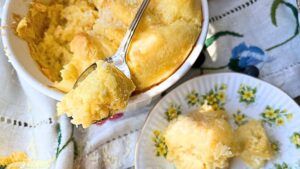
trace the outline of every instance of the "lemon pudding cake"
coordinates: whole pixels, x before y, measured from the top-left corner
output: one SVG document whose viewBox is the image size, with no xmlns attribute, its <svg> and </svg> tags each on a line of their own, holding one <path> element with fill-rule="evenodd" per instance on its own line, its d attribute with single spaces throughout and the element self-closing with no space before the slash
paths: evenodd
<svg viewBox="0 0 300 169">
<path fill-rule="evenodd" d="M 170 161 L 174 163 L 177 169 L 228 169 L 230 166 L 230 160 L 235 157 L 240 157 L 250 168 L 257 169 L 264 167 L 265 163 L 273 158 L 274 154 L 271 143 L 261 122 L 256 120 L 252 120 L 234 130 L 228 122 L 228 114 L 222 110 L 213 110 L 210 106 L 204 105 L 197 111 L 184 115 L 180 115 L 169 124 L 163 134 L 168 152 L 166 157 Z"/>
<path fill-rule="evenodd" d="M 181 115 L 168 126 L 164 134 L 167 147 L 168 147 L 168 152 L 167 159 L 175 163 L 177 169 L 219 169 L 228 168 L 230 159 L 236 156 L 239 152 L 239 145 L 237 139 L 236 141 L 234 131 L 226 119 L 226 113 L 222 111 L 212 111 L 212 109 L 205 110 L 201 109 L 199 111 L 191 113 L 187 115 Z"/>
<path fill-rule="evenodd" d="M 102 61 L 97 61 L 97 69 L 89 74 L 86 79 L 79 83 L 76 89 L 72 90 L 64 96 L 63 100 L 57 104 L 57 111 L 59 115 L 66 114 L 70 117 L 72 117 L 72 123 L 76 125 L 82 125 L 83 128 L 89 127 L 92 124 L 100 120 L 108 117 L 125 109 L 131 94 L 134 91 L 135 87 L 132 81 L 125 76 L 122 72 L 113 65 L 109 63 Z"/>
<path fill-rule="evenodd" d="M 113 55 L 117 49 L 142 0 L 130 0 L 130 1 L 118 0 L 53 0 L 48 3 L 44 3 L 40 0 L 36 0 L 31 3 L 27 16 L 19 20 L 16 29 L 16 34 L 27 42 L 33 58 L 38 64 L 43 72 L 50 80 L 54 82 L 54 87 L 64 92 L 69 92 L 72 88 L 79 75 L 91 64 L 99 60 Z M 159 83 L 170 76 L 173 72 L 177 70 L 188 56 L 200 33 L 202 21 L 201 1 L 197 0 L 151 0 L 149 5 L 134 36 L 127 55 L 127 60 L 137 92 L 146 90 Z"/>
</svg>

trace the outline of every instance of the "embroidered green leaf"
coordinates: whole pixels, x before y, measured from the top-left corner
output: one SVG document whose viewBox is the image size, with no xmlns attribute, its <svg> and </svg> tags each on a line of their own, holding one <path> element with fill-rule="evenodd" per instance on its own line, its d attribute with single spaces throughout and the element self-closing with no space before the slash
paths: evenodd
<svg viewBox="0 0 300 169">
<path fill-rule="evenodd" d="M 277 26 L 276 13 L 279 6 L 281 2 L 282 4 L 282 0 L 274 0 L 274 1 L 271 8 L 271 17 L 272 23 L 276 26 Z"/>
<path fill-rule="evenodd" d="M 57 142 L 58 144 L 56 150 L 56 158 L 57 158 L 59 154 L 59 150 L 61 143 L 62 135 L 60 126 L 58 123 L 57 128 L 58 139 Z"/>
<path fill-rule="evenodd" d="M 6 169 L 7 166 L 0 165 L 0 169 Z"/>
<path fill-rule="evenodd" d="M 279 8 L 278 7 L 279 4 L 282 4 L 289 8 L 292 12 L 294 16 L 296 25 L 295 33 L 292 36 L 286 40 L 282 42 L 267 49 L 266 50 L 266 51 L 270 51 L 285 44 L 295 38 L 299 33 L 299 22 L 298 11 L 297 7 L 296 7 L 293 5 L 291 3 L 280 0 L 275 0 L 273 4 L 274 6 L 275 1 L 279 1 L 279 3 L 276 8 Z M 273 17 L 275 18 L 274 20 L 275 22 L 275 26 L 277 26 L 276 19 L 276 11 L 273 16 L 273 13 L 272 15 L 271 13 L 272 21 L 273 23 Z M 273 11 L 273 7 L 272 5 L 272 9 Z M 276 10 L 275 8 L 275 12 Z"/>
<path fill-rule="evenodd" d="M 206 48 L 213 44 L 215 41 L 221 37 L 226 36 L 242 37 L 244 36 L 241 34 L 229 31 L 221 31 L 219 32 L 218 32 L 212 36 L 210 38 L 206 39 L 205 44 Z"/>
</svg>

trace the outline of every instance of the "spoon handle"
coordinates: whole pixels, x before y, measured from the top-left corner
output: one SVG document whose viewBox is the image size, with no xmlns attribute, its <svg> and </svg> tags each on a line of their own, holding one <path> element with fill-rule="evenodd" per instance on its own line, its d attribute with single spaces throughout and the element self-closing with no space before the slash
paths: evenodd
<svg viewBox="0 0 300 169">
<path fill-rule="evenodd" d="M 124 37 L 118 50 L 118 54 L 119 52 L 125 55 L 126 54 L 130 43 L 134 33 L 135 32 L 139 22 L 144 12 L 150 1 L 151 0 L 143 0 L 142 5 L 141 3 L 140 7 L 137 12 L 135 17 L 127 31 Z"/>
</svg>

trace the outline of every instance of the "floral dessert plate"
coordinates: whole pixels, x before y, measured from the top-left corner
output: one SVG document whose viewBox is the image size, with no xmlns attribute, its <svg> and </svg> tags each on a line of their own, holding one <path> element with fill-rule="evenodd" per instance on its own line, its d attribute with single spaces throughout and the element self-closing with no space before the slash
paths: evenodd
<svg viewBox="0 0 300 169">
<path fill-rule="evenodd" d="M 135 162 L 136 169 L 171 169 L 175 168 L 173 164 L 169 162 L 165 158 L 168 152 L 167 148 L 161 135 L 171 120 L 175 118 L 180 114 L 185 114 L 196 110 L 199 106 L 205 102 L 216 108 L 224 109 L 229 115 L 229 120 L 234 129 L 252 119 L 261 120 L 272 143 L 272 148 L 276 151 L 276 155 L 273 160 L 269 161 L 264 168 L 269 169 L 300 169 L 300 108 L 289 96 L 277 88 L 265 82 L 246 75 L 235 73 L 220 73 L 201 76 L 188 81 L 176 88 L 162 99 L 160 101 L 151 112 L 143 128 L 136 147 Z M 234 158 L 231 162 L 230 168 L 235 169 L 246 169 L 248 168 L 239 158 Z"/>
</svg>

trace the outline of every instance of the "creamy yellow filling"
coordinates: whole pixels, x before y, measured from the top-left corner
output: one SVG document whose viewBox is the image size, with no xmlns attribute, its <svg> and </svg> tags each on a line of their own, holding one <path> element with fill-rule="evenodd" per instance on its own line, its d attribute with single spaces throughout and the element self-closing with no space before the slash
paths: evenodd
<svg viewBox="0 0 300 169">
<path fill-rule="evenodd" d="M 250 166 L 254 169 L 258 169 L 264 166 L 267 161 L 271 159 L 274 155 L 274 152 L 272 148 L 271 143 L 260 121 L 257 121 L 253 120 L 243 125 L 237 129 L 237 134 L 241 144 L 243 151 L 242 151 L 240 156 L 244 162 Z"/>
<path fill-rule="evenodd" d="M 263 167 L 267 161 L 272 159 L 274 155 L 274 152 L 272 148 L 271 143 L 260 121 L 252 120 L 235 130 L 231 127 L 227 120 L 227 113 L 223 111 L 215 111 L 208 106 L 202 106 L 199 111 L 191 113 L 187 115 L 181 115 L 176 119 L 170 123 L 164 133 L 165 141 L 167 148 L 167 159 L 174 163 L 178 169 L 213 169 L 217 168 L 224 169 L 229 167 L 230 158 L 239 157 L 248 165 L 252 168 L 257 169 Z"/>
<path fill-rule="evenodd" d="M 226 113 L 222 111 L 214 111 L 211 109 L 201 109 L 186 116 L 181 115 L 168 126 L 165 132 L 165 139 L 168 150 L 167 158 L 175 164 L 177 169 L 204 169 L 227 168 L 229 165 L 229 160 L 240 152 L 239 145 L 237 139 L 236 141 L 234 131 L 226 119 Z"/>
<path fill-rule="evenodd" d="M 54 87 L 65 92 L 70 91 L 77 78 L 87 66 L 100 59 L 113 55 L 116 51 L 142 0 L 114 0 L 53 0 L 48 4 L 40 3 L 36 0 L 31 4 L 28 14 L 20 21 L 16 29 L 17 35 L 27 41 L 30 48 L 31 54 L 41 68 L 42 72 L 54 83 Z M 190 52 L 198 37 L 201 29 L 202 18 L 201 5 L 199 0 L 151 0 L 150 3 L 134 37 L 127 56 L 127 61 L 131 71 L 133 81 L 137 87 L 136 90 L 141 91 L 145 90 L 169 77 L 184 61 Z"/>
</svg>

